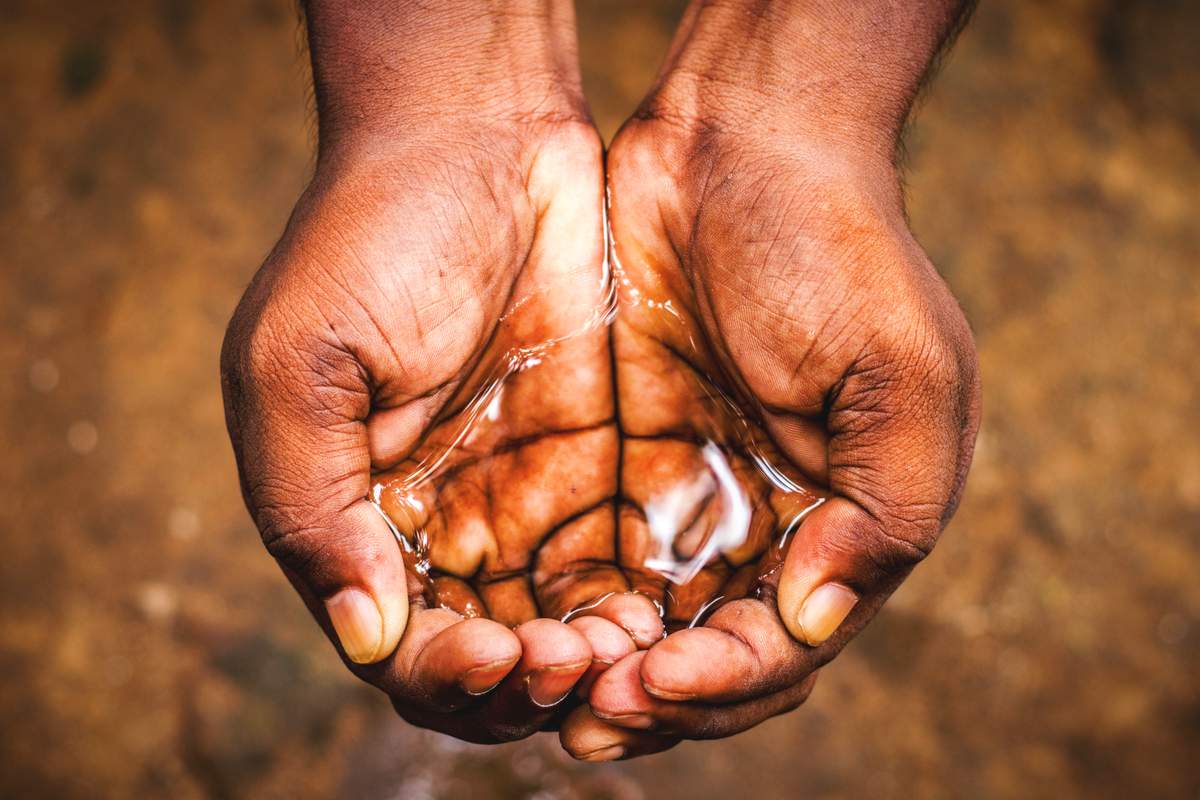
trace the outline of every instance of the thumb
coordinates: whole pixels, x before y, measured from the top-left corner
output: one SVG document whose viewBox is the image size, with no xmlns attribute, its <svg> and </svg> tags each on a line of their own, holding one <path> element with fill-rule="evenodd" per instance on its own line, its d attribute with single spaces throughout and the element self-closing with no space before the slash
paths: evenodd
<svg viewBox="0 0 1200 800">
<path fill-rule="evenodd" d="M 889 540 L 881 525 L 859 506 L 844 498 L 836 497 L 823 504 L 807 516 L 789 546 L 778 588 L 778 609 L 785 625 L 794 638 L 811 646 L 818 646 L 828 641 L 858 607 L 861 623 L 895 589 L 923 554 L 910 546 Z M 861 625 L 851 624 L 842 629 L 843 639 L 849 639 Z"/>
<path fill-rule="evenodd" d="M 946 349 L 924 347 L 915 355 L 892 349 L 877 354 L 879 363 L 849 376 L 829 411 L 829 481 L 834 497 L 805 518 L 790 545 L 780 579 L 777 604 L 784 623 L 795 638 L 815 647 L 832 638 L 834 651 L 856 633 L 932 547 L 954 511 L 965 482 L 979 419 L 978 382 L 972 350 L 964 357 Z"/>
<path fill-rule="evenodd" d="M 247 323 L 241 310 L 230 327 L 222 352 L 222 380 L 227 422 L 237 459 L 244 498 L 268 548 L 326 631 L 332 634 L 347 659 L 360 665 L 381 660 L 396 650 L 408 620 L 408 598 L 404 558 L 388 524 L 369 502 L 370 458 L 365 422 L 371 401 L 363 372 L 353 355 L 336 345 L 299 334 L 292 336 L 261 313 Z"/>
</svg>

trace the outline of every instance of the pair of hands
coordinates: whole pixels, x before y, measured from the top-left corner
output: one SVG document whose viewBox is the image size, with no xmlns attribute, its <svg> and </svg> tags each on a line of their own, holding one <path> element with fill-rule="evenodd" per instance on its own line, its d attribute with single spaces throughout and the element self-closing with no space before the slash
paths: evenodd
<svg viewBox="0 0 1200 800">
<path fill-rule="evenodd" d="M 890 153 L 797 126 L 781 129 L 732 101 L 699 113 L 678 46 L 654 92 L 605 155 L 573 80 L 554 80 L 549 94 L 407 118 L 400 135 L 374 124 L 324 126 L 318 168 L 281 241 L 253 281 L 230 326 L 222 362 L 228 419 L 248 505 L 271 552 L 356 675 L 386 691 L 404 719 L 472 741 L 507 741 L 557 727 L 564 747 L 576 757 L 600 760 L 657 752 L 682 739 L 729 736 L 803 703 L 821 666 L 863 627 L 940 534 L 962 491 L 978 419 L 978 389 L 971 336 L 956 304 L 909 232 Z M 694 398 L 677 376 L 693 369 L 726 378 L 790 468 L 823 487 L 831 499 L 806 517 L 765 594 L 726 603 L 700 626 L 663 637 L 657 609 L 632 587 L 615 554 L 624 498 L 639 492 L 636 451 L 651 461 L 686 424 Z M 556 362 L 517 376 L 510 393 L 511 439 L 503 460 L 491 464 L 481 496 L 442 487 L 477 524 L 441 555 L 465 574 L 485 573 L 487 619 L 427 606 L 389 528 L 366 499 L 373 475 L 405 468 L 472 388 L 501 335 L 530 343 L 578 333 L 580 321 L 604 302 L 605 192 L 615 253 L 623 269 L 614 323 L 570 337 Z M 322 126 L 344 83 L 318 60 L 323 37 L 311 30 Z M 567 623 L 553 619 L 585 597 L 608 598 Z M 671 326 L 638 299 L 648 296 L 675 310 Z"/>
</svg>

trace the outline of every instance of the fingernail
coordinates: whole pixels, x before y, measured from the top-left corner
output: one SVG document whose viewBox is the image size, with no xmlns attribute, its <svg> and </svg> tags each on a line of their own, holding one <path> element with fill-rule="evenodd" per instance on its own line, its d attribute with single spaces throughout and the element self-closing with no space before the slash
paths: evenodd
<svg viewBox="0 0 1200 800">
<path fill-rule="evenodd" d="M 377 659 L 383 636 L 383 621 L 377 605 L 370 595 L 358 589 L 345 589 L 326 601 L 326 608 L 338 638 L 348 658 L 355 663 L 364 664 L 371 663 Z"/>
<path fill-rule="evenodd" d="M 624 627 L 625 632 L 629 635 L 639 649 L 647 649 L 665 637 L 665 629 L 661 634 L 656 637 L 648 634 L 642 631 L 636 631 L 628 627 Z"/>
<path fill-rule="evenodd" d="M 643 683 L 643 687 L 647 694 L 659 699 L 677 702 L 682 702 L 694 700 L 697 696 L 693 693 L 689 693 L 675 692 L 662 689 Z"/>
<path fill-rule="evenodd" d="M 537 705 L 543 707 L 551 707 L 562 701 L 572 689 L 580 676 L 580 669 L 586 665 L 576 665 L 572 666 L 542 668 L 532 673 L 528 679 L 528 691 L 530 699 Z"/>
<path fill-rule="evenodd" d="M 647 730 L 655 726 L 655 720 L 650 716 L 646 714 L 631 714 L 607 716 L 593 709 L 593 715 L 606 722 L 623 727 L 642 730 Z"/>
<path fill-rule="evenodd" d="M 620 759 L 625 753 L 625 747 L 618 745 L 612 745 L 580 756 L 581 760 L 592 762 L 609 761 Z"/>
<path fill-rule="evenodd" d="M 829 638 L 847 616 L 859 599 L 857 594 L 846 586 L 836 583 L 826 583 L 814 590 L 805 601 L 799 614 L 798 623 L 806 643 L 810 645 L 819 645 Z"/>
<path fill-rule="evenodd" d="M 518 659 L 514 658 L 494 662 L 480 667 L 474 668 L 465 673 L 460 684 L 467 693 L 473 695 L 482 695 L 494 688 L 511 670 Z"/>
</svg>

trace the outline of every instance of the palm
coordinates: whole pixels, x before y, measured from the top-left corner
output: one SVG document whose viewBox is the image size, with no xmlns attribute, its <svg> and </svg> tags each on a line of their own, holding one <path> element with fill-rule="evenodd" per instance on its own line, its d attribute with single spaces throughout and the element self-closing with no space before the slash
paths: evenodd
<svg viewBox="0 0 1200 800">
<path fill-rule="evenodd" d="M 706 330 L 681 263 L 659 259 L 625 238 L 622 219 L 614 220 L 618 243 L 614 265 L 615 314 L 607 314 L 608 276 L 601 266 L 599 204 L 571 216 L 571 227 L 544 220 L 530 258 L 517 269 L 498 325 L 488 333 L 439 408 L 418 418 L 432 420 L 401 457 L 393 444 L 377 446 L 374 496 L 407 549 L 416 602 L 515 625 L 540 616 L 560 616 L 608 594 L 632 588 L 657 602 L 670 629 L 694 625 L 723 602 L 772 589 L 782 550 L 776 546 L 785 530 L 820 499 L 812 481 L 782 455 L 761 423 L 760 404 L 732 380 L 725 343 Z M 704 452 L 711 441 L 750 513 L 734 541 L 703 549 L 732 509 L 717 487 Z M 674 519 L 665 521 L 654 510 L 685 495 Z M 616 208 L 626 210 L 630 198 L 622 192 Z M 586 196 L 587 186 L 574 186 L 563 190 Z"/>
<path fill-rule="evenodd" d="M 427 377 L 419 394 L 438 387 L 419 412 L 401 406 L 380 410 L 380 434 L 373 437 L 376 498 L 410 551 L 418 602 L 515 626 L 540 616 L 560 616 L 576 604 L 628 586 L 613 565 L 612 529 L 616 444 L 607 338 L 603 323 L 605 298 L 601 182 L 598 159 L 583 165 L 563 162 L 576 154 L 543 153 L 526 197 L 512 205 L 537 213 L 536 236 L 505 256 L 496 272 L 510 277 L 498 286 L 456 285 L 458 294 L 499 299 L 488 316 L 490 324 L 465 326 L 451 315 L 446 324 L 471 340 L 470 353 L 455 366 L 453 379 Z M 415 420 L 415 434 L 404 435 L 398 422 L 386 436 L 382 431 L 389 415 Z M 497 223 L 474 215 L 468 221 L 474 228 L 494 229 Z M 476 263 L 484 253 L 464 253 L 464 263 Z M 393 349 L 409 348 L 403 335 L 396 337 Z"/>
<path fill-rule="evenodd" d="M 322 166 L 275 251 L 252 285 L 231 325 L 224 355 L 230 430 L 242 460 L 245 492 L 269 548 L 332 636 L 326 587 L 363 586 L 385 607 L 382 645 L 346 654 L 358 674 L 389 692 L 402 716 L 474 741 L 518 738 L 554 722 L 552 706 L 598 661 L 609 663 L 657 637 L 662 629 L 651 604 L 621 595 L 567 626 L 553 619 L 578 603 L 629 587 L 615 564 L 613 528 L 617 448 L 608 337 L 602 318 L 610 286 L 604 274 L 603 184 L 599 144 L 590 128 L 579 126 L 537 135 L 522 131 L 510 161 L 495 157 L 504 144 L 489 136 L 489 149 L 459 144 Z M 369 493 L 395 521 L 392 531 L 419 553 L 405 565 L 380 518 L 363 500 Z M 483 392 L 486 408 L 471 401 Z"/>
<path fill-rule="evenodd" d="M 772 602 L 788 530 L 822 498 L 824 435 L 816 416 L 783 415 L 769 393 L 780 375 L 796 375 L 795 365 L 769 360 L 784 351 L 781 344 L 790 331 L 780 324 L 782 314 L 748 323 L 745 314 L 777 304 L 776 287 L 745 279 L 768 254 L 741 247 L 736 265 L 728 261 L 729 248 L 743 238 L 745 229 L 720 228 L 728 209 L 705 206 L 691 220 L 682 248 L 665 220 L 689 188 L 655 179 L 662 174 L 661 153 L 646 146 L 646 138 L 625 133 L 610 156 L 613 201 L 612 220 L 621 301 L 613 336 L 622 435 L 622 492 L 629 502 L 621 521 L 622 554 L 628 570 L 639 577 L 639 588 L 662 600 L 671 629 L 695 624 L 722 602 L 750 596 Z M 751 513 L 746 539 L 712 557 L 688 584 L 671 586 L 651 570 L 639 569 L 652 536 L 647 533 L 645 509 L 664 485 L 695 471 L 705 442 L 717 443 L 743 490 Z"/>
<path fill-rule="evenodd" d="M 720 445 L 745 489 L 752 512 L 746 544 L 710 562 L 673 621 L 689 627 L 614 666 L 591 688 L 590 709 L 576 712 L 562 729 L 563 744 L 576 753 L 619 744 L 627 754 L 659 751 L 683 737 L 726 736 L 802 704 L 820 668 L 862 627 L 936 539 L 963 486 L 978 409 L 969 331 L 957 306 L 907 230 L 894 178 L 828 152 L 802 152 L 803 142 L 682 129 L 669 122 L 639 119 L 626 125 L 609 154 L 612 231 L 623 274 L 621 310 L 614 331 L 623 449 L 622 488 L 639 481 L 637 465 L 670 463 L 708 439 Z M 703 620 L 686 615 L 710 599 L 728 601 Z M 639 530 L 637 516 L 621 529 Z"/>
</svg>

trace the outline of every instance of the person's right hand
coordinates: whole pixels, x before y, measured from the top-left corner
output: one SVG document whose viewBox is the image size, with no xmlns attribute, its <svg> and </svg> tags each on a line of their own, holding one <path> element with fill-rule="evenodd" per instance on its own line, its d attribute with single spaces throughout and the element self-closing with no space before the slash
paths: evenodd
<svg viewBox="0 0 1200 800">
<path fill-rule="evenodd" d="M 607 332 L 585 323 L 605 301 L 602 150 L 558 43 L 547 44 L 550 62 L 519 75 L 510 60 L 535 56 L 545 27 L 569 25 L 559 9 L 542 16 L 470 15 L 451 10 L 392 10 L 393 24 L 420 33 L 389 47 L 371 21 L 331 1 L 308 4 L 322 138 L 317 168 L 280 241 L 247 291 L 229 327 L 221 361 L 227 420 L 239 464 L 244 497 L 269 549 L 354 673 L 388 693 L 400 715 L 414 723 L 475 741 L 505 741 L 555 724 L 555 705 L 584 678 L 658 637 L 661 625 L 650 601 L 630 595 L 619 570 L 608 568 L 617 445 Z M 558 339 L 553 358 L 508 379 L 480 463 L 472 465 L 469 446 L 457 448 L 456 463 L 423 489 L 437 491 L 436 512 L 457 514 L 431 554 L 441 584 L 425 592 L 383 516 L 366 500 L 374 477 L 401 474 L 456 431 L 463 406 L 515 349 Z M 370 45 L 399 72 L 408 58 L 415 76 L 380 98 Z M 569 625 L 557 619 L 581 591 L 615 595 Z M 420 58 L 420 47 L 443 48 L 451 40 L 483 60 L 473 65 Z M 454 575 L 474 577 L 475 592 Z"/>
</svg>

